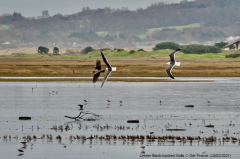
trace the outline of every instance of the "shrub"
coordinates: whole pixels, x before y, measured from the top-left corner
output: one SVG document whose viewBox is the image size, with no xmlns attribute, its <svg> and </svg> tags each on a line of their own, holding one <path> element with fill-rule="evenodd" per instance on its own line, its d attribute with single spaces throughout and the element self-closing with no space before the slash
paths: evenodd
<svg viewBox="0 0 240 159">
<path fill-rule="evenodd" d="M 228 44 L 227 42 L 222 42 L 218 43 L 215 43 L 214 47 L 215 46 L 221 48 L 222 48 Z"/>
<path fill-rule="evenodd" d="M 93 48 L 89 46 L 83 49 L 83 53 L 86 54 L 93 51 Z"/>
<path fill-rule="evenodd" d="M 53 51 L 53 55 L 59 55 L 59 49 L 56 47 L 54 47 Z"/>
<path fill-rule="evenodd" d="M 111 50 L 110 48 L 103 48 L 101 49 L 100 50 L 100 51 Z"/>
<path fill-rule="evenodd" d="M 146 52 L 146 51 L 142 49 L 138 49 L 139 53 L 141 51 Z"/>
<path fill-rule="evenodd" d="M 135 50 L 132 50 L 128 53 L 131 54 L 135 53 Z"/>
<path fill-rule="evenodd" d="M 228 54 L 230 55 L 226 55 L 225 58 L 235 58 L 240 57 L 240 54 Z"/>
<path fill-rule="evenodd" d="M 172 42 L 164 42 L 157 44 L 153 49 L 154 51 L 162 49 L 170 49 L 175 50 L 179 48 L 180 47 L 179 44 Z"/>
<path fill-rule="evenodd" d="M 118 52 L 124 51 L 124 49 L 119 49 L 121 48 L 117 49 L 117 53 Z"/>
<path fill-rule="evenodd" d="M 209 52 L 214 53 L 220 53 L 221 52 L 221 48 L 214 46 L 208 46 L 209 50 Z"/>
<path fill-rule="evenodd" d="M 42 53 L 40 54 L 44 53 L 47 54 L 49 51 L 50 50 L 46 47 L 40 46 L 38 48 L 38 53 Z"/>
<path fill-rule="evenodd" d="M 210 53 L 208 52 L 215 53 L 220 53 L 221 51 L 221 49 L 215 46 L 209 46 L 197 44 L 193 44 L 189 45 L 185 45 L 181 46 L 182 50 L 183 53 L 188 54 L 197 54 Z"/>
</svg>

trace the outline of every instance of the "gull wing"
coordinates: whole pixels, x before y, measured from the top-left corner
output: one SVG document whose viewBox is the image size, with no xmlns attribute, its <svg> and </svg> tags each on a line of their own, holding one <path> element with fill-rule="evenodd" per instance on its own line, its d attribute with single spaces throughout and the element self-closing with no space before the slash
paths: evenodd
<svg viewBox="0 0 240 159">
<path fill-rule="evenodd" d="M 100 72 L 98 72 L 94 74 L 93 79 L 93 83 L 96 83 L 98 79 L 99 75 L 100 77 Z"/>
<path fill-rule="evenodd" d="M 102 51 L 100 51 L 100 52 L 102 56 L 103 60 L 108 68 L 111 68 L 111 66 L 104 55 Z"/>
<path fill-rule="evenodd" d="M 98 71 L 101 71 L 101 64 L 100 60 L 97 60 L 96 63 L 95 72 L 93 78 L 93 83 L 97 83 L 95 82 L 97 81 L 99 76 L 100 76 L 100 72 Z"/>
<path fill-rule="evenodd" d="M 223 49 L 235 44 L 237 45 L 237 47 L 236 45 L 237 49 L 240 41 L 240 39 L 234 41 L 230 43 L 228 43 L 225 47 L 224 45 Z"/>
<path fill-rule="evenodd" d="M 180 49 L 180 48 L 176 50 L 169 54 L 171 62 L 175 62 L 175 54 L 182 49 Z"/>
<path fill-rule="evenodd" d="M 109 68 L 107 73 L 104 78 L 101 86 L 102 87 L 107 80 L 108 77 L 112 71 L 112 70 L 113 69 Z"/>
<path fill-rule="evenodd" d="M 170 66 L 166 69 L 166 73 L 173 79 L 174 79 L 173 74 L 172 76 L 171 71 L 174 66 L 174 64 L 170 64 Z"/>
<path fill-rule="evenodd" d="M 99 70 L 100 72 L 101 68 L 101 64 L 100 60 L 98 60 L 96 61 L 96 65 L 95 69 Z"/>
</svg>

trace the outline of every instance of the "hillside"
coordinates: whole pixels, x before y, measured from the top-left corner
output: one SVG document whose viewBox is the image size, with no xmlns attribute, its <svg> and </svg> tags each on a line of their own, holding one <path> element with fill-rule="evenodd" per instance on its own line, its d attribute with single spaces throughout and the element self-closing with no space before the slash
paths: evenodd
<svg viewBox="0 0 240 159">
<path fill-rule="evenodd" d="M 21 46 L 37 46 L 41 45 L 67 47 L 83 47 L 89 45 L 100 48 L 109 47 L 135 47 L 138 45 L 146 45 L 151 48 L 156 42 L 163 41 L 172 41 L 184 44 L 189 43 L 202 43 L 224 41 L 230 36 L 238 36 L 240 31 L 240 10 L 238 9 L 240 5 L 240 0 L 197 0 L 195 1 L 184 1 L 174 4 L 167 4 L 161 3 L 153 4 L 144 9 L 139 9 L 135 11 L 131 11 L 126 8 L 118 9 L 105 8 L 92 10 L 84 7 L 81 12 L 74 14 L 64 16 L 60 14 L 51 16 L 45 15 L 41 18 L 27 18 L 22 16 L 21 13 L 8 14 L 0 16 L 0 45 L 1 49 L 9 48 L 9 46 L 1 44 L 9 41 L 13 48 Z M 186 27 L 193 24 L 198 24 L 193 27 Z"/>
</svg>

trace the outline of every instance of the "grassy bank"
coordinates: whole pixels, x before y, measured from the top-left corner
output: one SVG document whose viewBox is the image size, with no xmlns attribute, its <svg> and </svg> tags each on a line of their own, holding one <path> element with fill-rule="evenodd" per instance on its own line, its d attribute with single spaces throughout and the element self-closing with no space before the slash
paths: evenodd
<svg viewBox="0 0 240 159">
<path fill-rule="evenodd" d="M 0 25 L 0 30 L 7 29 L 9 29 L 9 26 L 7 25 Z"/>
<path fill-rule="evenodd" d="M 15 77 L 19 76 L 26 77 L 49 77 L 93 77 L 92 71 L 94 70 L 96 61 L 97 58 L 93 59 L 50 59 L 44 58 L 40 59 L 26 58 L 0 58 L 0 76 L 11 76 Z M 240 70 L 239 59 L 230 60 L 228 59 L 178 59 L 179 62 L 181 62 L 181 66 L 175 66 L 172 72 L 175 77 L 240 77 Z M 117 67 L 117 71 L 111 73 L 111 77 L 167 77 L 165 70 L 167 67 L 166 63 L 169 61 L 169 58 L 163 58 L 159 59 L 110 59 L 108 60 L 113 67 Z M 105 64 L 102 61 L 102 69 L 106 68 Z"/>
<path fill-rule="evenodd" d="M 144 34 L 138 36 L 142 39 L 148 36 L 148 35 L 152 35 L 153 32 L 159 30 L 157 31 L 161 31 L 161 30 L 166 28 L 173 29 L 182 30 L 186 28 L 191 28 L 200 27 L 200 24 L 198 23 L 194 23 L 192 24 L 180 26 L 173 26 L 158 28 L 151 28 L 146 30 L 148 31 Z"/>
<path fill-rule="evenodd" d="M 91 77 L 93 76 L 92 72 L 95 67 L 96 59 L 100 59 L 102 62 L 102 69 L 107 68 L 103 62 L 98 50 L 84 55 L 61 55 L 57 56 L 36 54 L 16 54 L 9 56 L 5 55 L 0 57 L 0 76 L 23 77 Z M 105 50 L 104 52 L 110 63 L 113 67 L 117 67 L 117 71 L 111 73 L 111 77 L 167 77 L 165 70 L 168 66 L 166 64 L 169 60 L 169 53 L 173 50 L 162 50 L 146 52 L 138 51 L 129 55 L 129 51 Z M 240 77 L 240 58 L 232 59 L 226 59 L 225 55 L 234 52 L 232 51 L 226 51 L 219 54 L 208 53 L 199 55 L 195 54 L 184 54 L 180 52 L 176 54 L 176 60 L 181 63 L 181 67 L 175 66 L 172 72 L 175 77 Z M 119 79 L 116 81 L 139 81 L 138 79 Z M 162 80 L 143 79 L 139 80 L 148 82 L 153 81 L 161 82 Z M 81 79 L 81 81 L 91 81 L 91 79 Z M 80 81 L 78 79 L 66 80 L 68 81 Z M 56 81 L 67 81 L 64 79 L 59 79 Z M 108 79 L 112 81 L 117 79 Z M 47 81 L 51 81 L 49 78 Z M 6 81 L 5 79 L 0 81 Z"/>
<path fill-rule="evenodd" d="M 37 48 L 19 48 L 15 49 L 12 49 L 0 50 L 0 59 L 4 59 L 8 58 L 12 59 L 16 58 L 21 58 L 42 59 L 92 59 L 101 58 L 99 51 L 94 51 L 87 54 L 81 54 L 81 49 L 73 48 L 59 48 L 60 50 L 60 55 L 54 56 L 53 56 L 51 51 L 48 55 L 41 54 L 37 54 Z M 166 50 L 148 51 L 137 51 L 138 49 L 136 48 L 128 48 L 128 50 L 121 51 L 113 50 L 105 50 L 103 51 L 106 57 L 110 59 L 143 59 L 141 60 L 148 59 L 156 59 L 169 58 L 169 53 L 170 53 L 174 50 L 164 49 Z M 240 50 L 232 50 L 228 51 L 224 51 L 221 53 L 216 53 L 194 54 L 185 54 L 181 52 L 176 53 L 176 58 L 179 59 L 225 59 L 225 56 L 231 53 L 231 54 L 236 53 L 240 53 Z M 69 50 L 74 53 L 71 55 L 65 55 L 65 53 Z M 134 53 L 130 54 L 130 49 L 134 49 L 136 50 Z"/>
</svg>

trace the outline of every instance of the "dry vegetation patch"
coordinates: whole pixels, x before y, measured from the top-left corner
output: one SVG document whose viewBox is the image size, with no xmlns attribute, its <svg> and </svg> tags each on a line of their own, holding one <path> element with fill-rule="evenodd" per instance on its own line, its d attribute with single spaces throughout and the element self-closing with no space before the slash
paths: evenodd
<svg viewBox="0 0 240 159">
<path fill-rule="evenodd" d="M 92 71 L 94 70 L 95 66 L 96 60 L 91 59 L 87 60 L 69 59 L 41 59 L 19 58 L 2 58 L 0 61 L 0 76 L 24 76 L 28 77 L 39 76 L 79 77 L 92 77 L 93 75 Z M 240 77 L 240 70 L 239 59 L 233 60 L 213 59 L 215 60 L 181 60 L 180 58 L 179 62 L 181 62 L 181 66 L 175 66 L 172 71 L 173 75 L 176 77 Z M 168 66 L 167 63 L 169 59 L 163 59 L 159 60 L 151 59 L 153 60 L 147 59 L 110 59 L 108 60 L 113 67 L 117 67 L 117 71 L 111 72 L 111 77 L 167 77 L 165 70 Z M 105 64 L 102 61 L 102 69 L 106 68 Z M 100 75 L 104 77 L 104 74 Z"/>
</svg>

